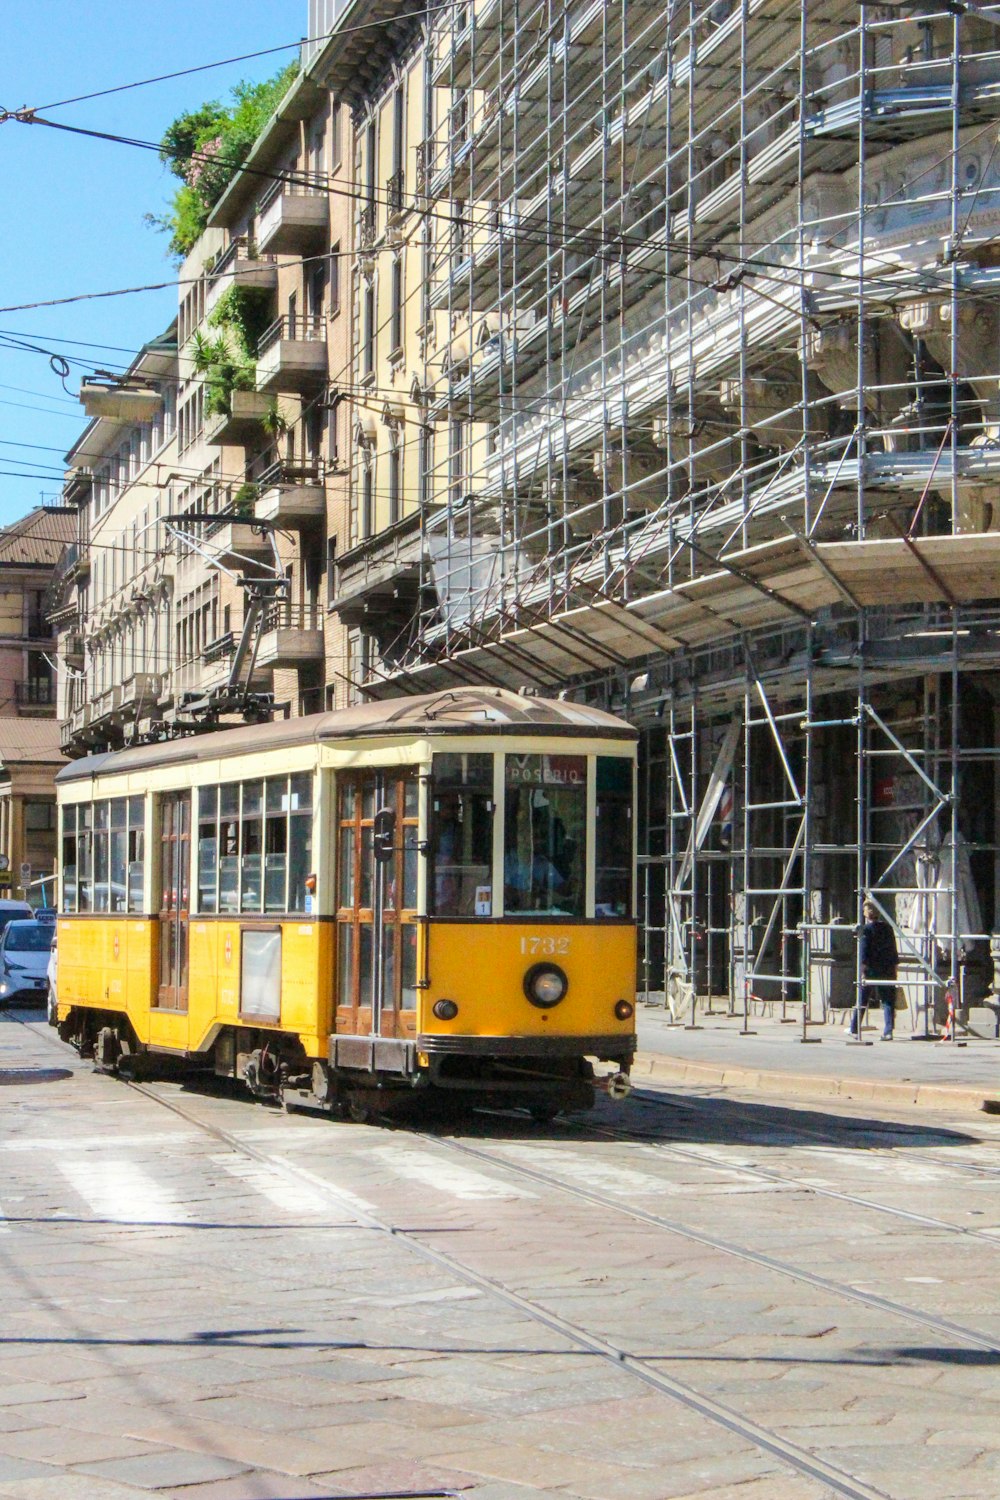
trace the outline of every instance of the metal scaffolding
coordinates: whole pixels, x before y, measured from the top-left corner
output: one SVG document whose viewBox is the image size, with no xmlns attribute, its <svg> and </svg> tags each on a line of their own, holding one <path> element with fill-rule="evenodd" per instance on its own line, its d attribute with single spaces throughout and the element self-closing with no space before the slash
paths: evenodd
<svg viewBox="0 0 1000 1500">
<path fill-rule="evenodd" d="M 866 893 L 896 926 L 914 1020 L 924 1024 L 949 992 L 964 1000 L 995 921 L 997 846 L 994 740 L 1000 508 L 1000 7 L 890 7 L 845 0 L 682 0 L 473 0 L 430 12 L 427 118 L 432 124 L 420 158 L 430 260 L 424 417 L 429 465 L 419 612 L 390 652 L 387 683 L 472 680 L 587 693 L 628 710 L 644 728 L 646 990 L 684 1010 L 695 993 L 783 1007 L 804 1029 L 837 1000 L 835 975 L 859 977 L 854 938 Z M 991 732 L 983 738 L 963 704 L 975 702 Z"/>
</svg>

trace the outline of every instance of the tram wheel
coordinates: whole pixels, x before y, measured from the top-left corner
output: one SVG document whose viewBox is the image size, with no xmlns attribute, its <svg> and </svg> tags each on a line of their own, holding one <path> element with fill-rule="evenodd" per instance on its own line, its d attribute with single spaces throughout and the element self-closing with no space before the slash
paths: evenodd
<svg viewBox="0 0 1000 1500">
<path fill-rule="evenodd" d="M 559 1106 L 551 1104 L 536 1104 L 529 1107 L 529 1113 L 533 1123 L 541 1125 L 548 1124 L 555 1120 L 560 1112 Z"/>
<path fill-rule="evenodd" d="M 354 1124 L 368 1124 L 373 1123 L 378 1113 L 362 1093 L 353 1093 L 348 1095 L 346 1102 L 346 1111 L 348 1119 Z"/>
</svg>

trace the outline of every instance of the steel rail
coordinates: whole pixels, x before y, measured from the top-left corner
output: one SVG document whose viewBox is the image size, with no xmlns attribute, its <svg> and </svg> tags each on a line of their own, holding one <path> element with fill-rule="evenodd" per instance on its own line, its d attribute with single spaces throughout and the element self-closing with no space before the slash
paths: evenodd
<svg viewBox="0 0 1000 1500">
<path fill-rule="evenodd" d="M 616 1212 L 689 1241 L 798 1281 L 813 1288 L 860 1304 L 874 1310 L 915 1323 L 933 1332 L 959 1339 L 971 1346 L 1000 1356 L 1000 1343 L 964 1326 L 852 1286 L 825 1277 L 759 1252 L 613 1198 L 598 1191 L 567 1182 L 549 1172 L 509 1160 L 475 1146 L 443 1137 L 421 1135 L 421 1141 L 430 1141 L 598 1207 Z"/>
</svg>

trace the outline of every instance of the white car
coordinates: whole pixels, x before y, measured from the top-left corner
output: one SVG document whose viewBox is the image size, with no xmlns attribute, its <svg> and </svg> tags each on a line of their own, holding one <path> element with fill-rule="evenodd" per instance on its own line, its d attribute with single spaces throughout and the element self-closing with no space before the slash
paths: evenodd
<svg viewBox="0 0 1000 1500">
<path fill-rule="evenodd" d="M 52 939 L 47 971 L 47 1011 L 49 1025 L 58 1026 L 57 1001 L 57 929 L 52 925 Z"/>
<path fill-rule="evenodd" d="M 42 1004 L 48 987 L 47 973 L 54 930 L 50 925 L 32 920 L 14 920 L 8 923 L 0 940 L 0 1008 L 15 1002 Z"/>
</svg>

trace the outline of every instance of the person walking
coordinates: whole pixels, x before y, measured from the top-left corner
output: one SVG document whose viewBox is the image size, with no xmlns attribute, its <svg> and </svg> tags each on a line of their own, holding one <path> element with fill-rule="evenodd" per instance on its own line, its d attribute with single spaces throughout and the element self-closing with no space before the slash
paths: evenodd
<svg viewBox="0 0 1000 1500">
<path fill-rule="evenodd" d="M 881 1004 L 883 1017 L 882 1040 L 891 1040 L 893 1036 L 896 992 L 895 985 L 898 968 L 898 953 L 893 930 L 890 924 L 881 917 L 874 903 L 867 899 L 863 905 L 864 923 L 860 939 L 861 985 L 861 1005 L 852 1012 L 850 1027 L 851 1035 L 858 1035 L 858 1014 L 876 1003 Z"/>
</svg>

